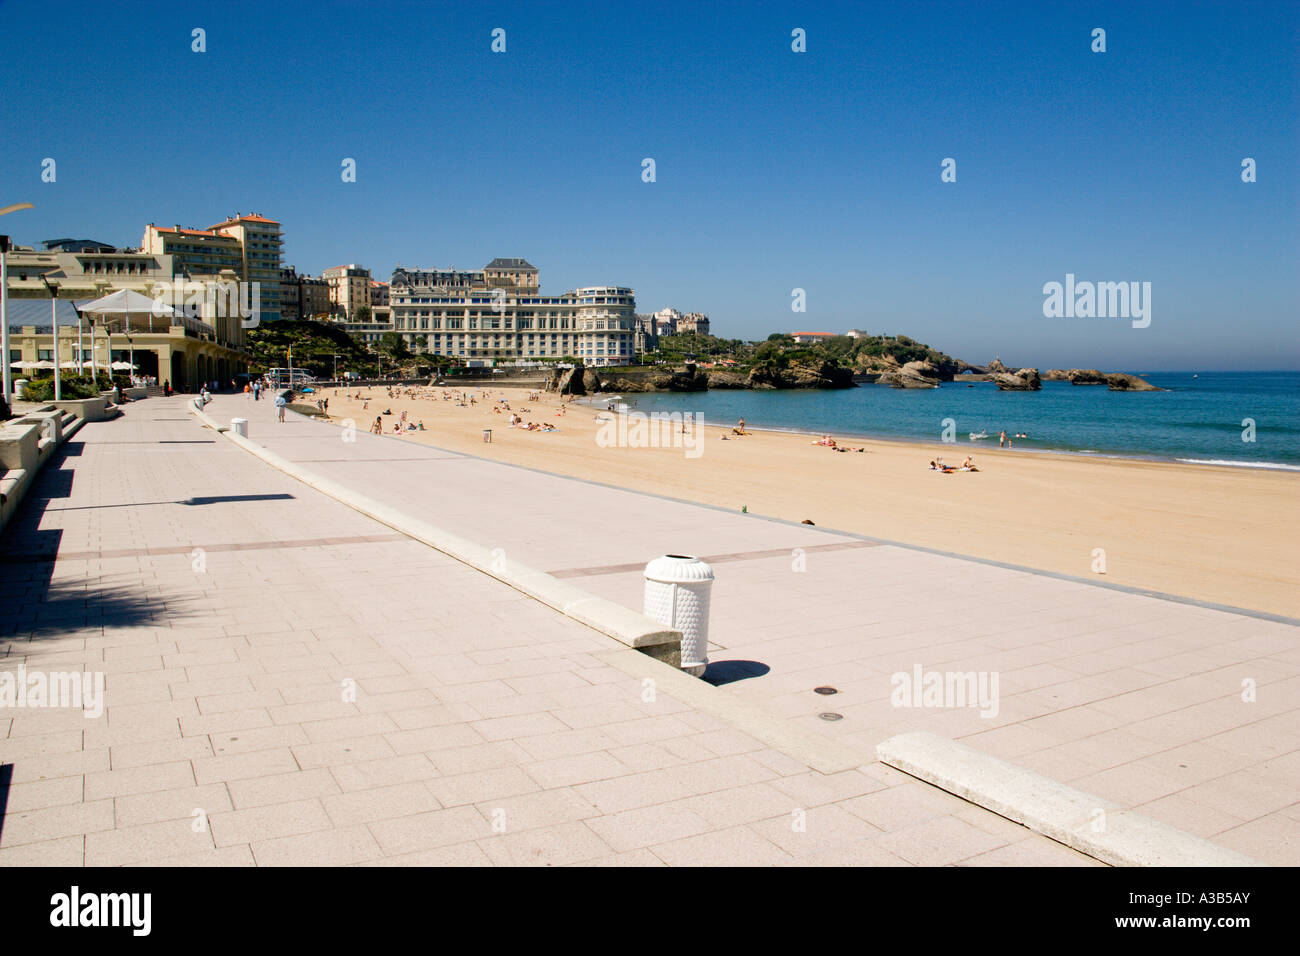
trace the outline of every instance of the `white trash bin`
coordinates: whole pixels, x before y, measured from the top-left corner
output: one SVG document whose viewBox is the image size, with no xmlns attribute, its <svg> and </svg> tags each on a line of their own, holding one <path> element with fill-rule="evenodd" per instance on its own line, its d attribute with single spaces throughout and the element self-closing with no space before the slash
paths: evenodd
<svg viewBox="0 0 1300 956">
<path fill-rule="evenodd" d="M 247 438 L 248 434 L 248 420 L 245 418 L 237 418 L 231 418 L 231 430 L 238 436 Z"/>
<path fill-rule="evenodd" d="M 671 554 L 652 560 L 644 570 L 645 585 L 643 611 L 646 616 L 681 632 L 681 669 L 694 676 L 701 677 L 707 666 L 708 625 L 711 588 L 714 580 L 713 569 L 695 556 Z"/>
</svg>

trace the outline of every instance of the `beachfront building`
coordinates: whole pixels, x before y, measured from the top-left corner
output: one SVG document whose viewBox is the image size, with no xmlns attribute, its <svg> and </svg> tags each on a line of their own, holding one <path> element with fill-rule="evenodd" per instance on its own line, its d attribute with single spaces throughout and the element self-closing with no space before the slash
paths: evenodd
<svg viewBox="0 0 1300 956">
<path fill-rule="evenodd" d="M 667 308 L 646 316 L 654 337 L 666 335 L 694 333 L 708 336 L 710 328 L 709 317 L 701 313 L 692 312 L 684 314 L 673 308 Z"/>
<path fill-rule="evenodd" d="M 678 330 L 677 325 L 682 316 L 680 312 L 672 308 L 666 308 L 651 314 L 651 318 L 653 323 L 656 336 L 660 336 L 676 334 Z"/>
<path fill-rule="evenodd" d="M 331 305 L 329 284 L 324 278 L 305 275 L 298 275 L 298 298 L 300 315 L 307 319 L 325 319 L 330 315 Z"/>
<path fill-rule="evenodd" d="M 701 335 L 709 335 L 710 321 L 708 316 L 698 313 L 687 313 L 678 320 L 678 333 L 695 333 Z"/>
<path fill-rule="evenodd" d="M 643 314 L 637 313 L 634 318 L 634 349 L 636 353 L 642 353 L 652 350 L 658 346 L 658 336 L 653 314 Z"/>
<path fill-rule="evenodd" d="M 273 322 L 281 317 L 281 228 L 279 223 L 258 215 L 238 215 L 206 229 L 183 228 L 178 224 L 171 228 L 159 227 L 152 223 L 146 225 L 141 244 L 142 251 L 173 256 L 177 276 L 198 280 L 213 280 L 226 271 L 234 272 L 238 282 L 258 283 L 260 319 Z"/>
<path fill-rule="evenodd" d="M 367 348 L 372 349 L 376 347 L 385 333 L 394 331 L 391 316 L 390 306 L 379 306 L 372 308 L 370 318 L 360 316 L 351 320 L 344 319 L 336 321 L 336 325 L 363 343 Z"/>
<path fill-rule="evenodd" d="M 359 320 L 358 313 L 362 307 L 369 308 L 371 304 L 370 293 L 372 278 L 369 270 L 357 264 L 353 263 L 329 268 L 322 272 L 322 277 L 327 284 L 330 304 L 330 315 L 336 319 L 350 322 Z"/>
<path fill-rule="evenodd" d="M 302 319 L 324 321 L 331 319 L 330 286 L 326 279 L 297 273 L 295 266 L 280 269 L 281 317 L 287 319 Z"/>
<path fill-rule="evenodd" d="M 800 331 L 791 333 L 794 342 L 801 344 L 813 344 L 826 341 L 832 338 L 836 337 L 836 333 Z"/>
<path fill-rule="evenodd" d="M 296 320 L 301 318 L 299 277 L 294 266 L 289 266 L 280 270 L 280 306 L 281 318 L 287 320 Z"/>
<path fill-rule="evenodd" d="M 242 276 L 243 266 L 243 253 L 238 238 L 201 229 L 183 228 L 178 224 L 171 228 L 161 227 L 149 222 L 145 228 L 141 244 L 142 252 L 170 256 L 175 266 L 175 275 L 203 276 L 220 274 L 224 270 L 230 270 Z"/>
<path fill-rule="evenodd" d="M 259 284 L 261 317 L 265 322 L 281 319 L 280 273 L 283 241 L 280 223 L 257 214 L 238 215 L 209 227 L 209 232 L 237 239 L 240 245 L 241 259 L 241 275 L 244 281 Z"/>
<path fill-rule="evenodd" d="M 634 291 L 630 288 L 606 286 L 583 287 L 559 296 L 541 296 L 538 270 L 524 259 L 495 259 L 480 271 L 395 269 L 389 284 L 392 327 L 414 351 L 444 355 L 468 365 L 526 364 L 544 359 L 579 358 L 587 365 L 623 365 L 633 360 L 636 319 Z"/>
<path fill-rule="evenodd" d="M 55 361 L 50 289 L 55 291 L 60 334 L 57 360 L 71 369 L 79 362 L 94 360 L 102 370 L 112 362 L 135 362 L 137 376 L 154 376 L 179 388 L 195 388 L 204 381 L 225 381 L 246 368 L 249 357 L 244 350 L 244 330 L 237 311 L 229 313 L 221 299 L 205 294 L 215 281 L 238 282 L 235 270 L 220 271 L 208 281 L 177 279 L 178 266 L 172 254 L 119 250 L 107 244 L 78 239 L 73 246 L 93 251 L 68 252 L 17 247 L 8 254 L 8 315 L 10 330 L 10 362 L 32 363 Z M 127 321 L 94 319 L 94 336 L 91 332 L 91 317 L 80 316 L 76 307 L 125 288 L 154 299 L 157 288 L 173 288 L 178 281 L 185 283 L 180 300 L 194 302 L 199 315 L 139 316 Z M 170 305 L 175 301 L 170 295 L 164 300 Z"/>
</svg>

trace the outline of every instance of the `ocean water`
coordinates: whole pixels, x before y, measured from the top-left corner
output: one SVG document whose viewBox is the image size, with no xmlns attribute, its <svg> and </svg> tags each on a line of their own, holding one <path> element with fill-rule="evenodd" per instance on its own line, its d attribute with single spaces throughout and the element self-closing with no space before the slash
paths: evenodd
<svg viewBox="0 0 1300 956">
<path fill-rule="evenodd" d="M 1044 382 L 1041 392 L 1002 392 L 990 383 L 946 383 L 934 390 L 903 390 L 873 385 L 838 391 L 712 391 L 704 393 L 652 393 L 625 396 L 640 411 L 692 411 L 711 424 L 733 424 L 743 416 L 748 427 L 830 434 L 837 438 L 864 437 L 904 440 L 940 441 L 945 419 L 954 419 L 958 449 L 975 450 L 996 444 L 999 431 L 1028 433 L 1029 439 L 1014 439 L 1016 450 L 1047 450 L 1300 471 L 1300 372 L 1154 372 L 1141 376 L 1167 391 L 1143 393 L 1110 392 L 1106 387 L 1073 386 L 1067 382 Z M 1243 440 L 1246 418 L 1254 421 L 1254 441 Z M 968 435 L 986 430 L 990 438 L 971 442 Z"/>
</svg>

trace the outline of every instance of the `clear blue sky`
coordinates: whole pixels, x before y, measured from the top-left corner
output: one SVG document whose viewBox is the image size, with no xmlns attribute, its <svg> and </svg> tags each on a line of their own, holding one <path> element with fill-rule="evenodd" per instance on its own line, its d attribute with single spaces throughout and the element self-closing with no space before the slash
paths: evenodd
<svg viewBox="0 0 1300 956">
<path fill-rule="evenodd" d="M 355 260 L 386 280 L 394 265 L 479 268 L 494 256 L 524 256 L 540 268 L 544 292 L 607 282 L 635 287 L 640 312 L 670 306 L 711 314 L 716 335 L 750 338 L 793 329 L 903 332 L 967 360 L 1132 369 L 1300 368 L 1300 205 L 1297 201 L 1300 5 L 1293 3 L 882 4 L 532 3 L 114 3 L 62 5 L 0 0 L 0 53 L 4 74 L 0 205 L 31 200 L 37 209 L 6 216 L 0 226 L 22 244 L 64 235 L 137 245 L 146 222 L 206 226 L 236 212 L 258 211 L 284 223 L 286 263 L 308 272 Z M 1121 319 L 1045 319 L 1042 286 L 1070 272 L 1085 280 L 1152 282 L 1152 326 L 1138 331 Z M 207 53 L 191 53 L 191 28 L 206 29 Z M 507 53 L 490 52 L 492 28 L 507 30 Z M 40 182 L 42 158 L 57 160 L 57 183 Z M 790 312 L 792 288 L 807 290 L 807 313 Z M 957 183 L 939 181 L 944 157 L 957 159 Z M 342 158 L 356 158 L 357 183 L 340 181 Z M 1107 53 L 1090 51 L 1092 28 L 1107 30 Z M 1243 184 L 1240 162 L 1255 158 L 1259 182 Z M 641 182 L 642 158 L 656 159 L 657 183 Z M 807 53 L 790 51 L 794 27 L 807 30 Z"/>
</svg>

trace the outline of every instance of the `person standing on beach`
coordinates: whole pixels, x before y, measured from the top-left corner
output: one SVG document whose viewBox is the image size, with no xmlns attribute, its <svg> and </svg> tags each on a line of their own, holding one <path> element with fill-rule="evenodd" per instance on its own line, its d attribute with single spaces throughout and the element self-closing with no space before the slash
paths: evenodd
<svg viewBox="0 0 1300 956">
<path fill-rule="evenodd" d="M 285 410 L 287 403 L 282 393 L 275 400 L 275 405 L 277 409 L 279 423 L 285 421 Z"/>
<path fill-rule="evenodd" d="M 1004 429 L 1000 432 L 999 441 L 999 447 L 1002 448 L 1006 446 L 1007 437 Z"/>
</svg>

